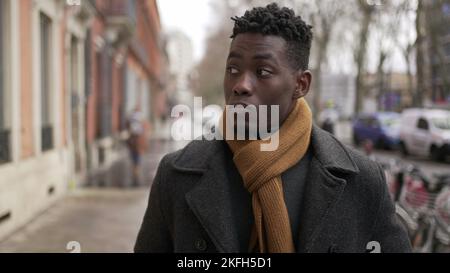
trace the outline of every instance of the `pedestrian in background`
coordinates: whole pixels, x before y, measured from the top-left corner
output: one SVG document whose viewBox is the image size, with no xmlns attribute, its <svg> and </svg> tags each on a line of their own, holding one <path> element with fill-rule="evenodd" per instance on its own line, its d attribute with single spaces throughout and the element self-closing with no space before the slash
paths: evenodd
<svg viewBox="0 0 450 273">
<path fill-rule="evenodd" d="M 128 135 L 127 144 L 132 162 L 133 167 L 132 172 L 132 186 L 139 186 L 141 181 L 140 180 L 140 173 L 141 159 L 143 154 L 148 148 L 147 141 L 148 127 L 146 123 L 142 112 L 139 106 L 136 106 L 132 113 L 130 115 L 127 121 L 127 128 L 129 136 Z"/>
<path fill-rule="evenodd" d="M 334 107 L 334 105 L 333 101 L 329 100 L 325 109 L 320 113 L 319 118 L 320 125 L 322 129 L 332 134 L 335 134 L 335 124 L 338 122 L 339 118 L 339 114 Z"/>
</svg>

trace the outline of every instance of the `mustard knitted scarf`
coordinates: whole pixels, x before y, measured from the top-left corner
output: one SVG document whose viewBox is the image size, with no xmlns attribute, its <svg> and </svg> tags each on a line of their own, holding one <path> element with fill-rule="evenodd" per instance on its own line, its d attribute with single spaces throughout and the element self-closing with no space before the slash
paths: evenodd
<svg viewBox="0 0 450 273">
<path fill-rule="evenodd" d="M 302 98 L 297 101 L 293 110 L 279 129 L 279 147 L 274 151 L 261 151 L 260 146 L 265 140 L 226 140 L 233 154 L 233 160 L 243 179 L 245 187 L 252 195 L 252 205 L 255 223 L 253 227 L 249 247 L 249 251 L 257 250 L 261 253 L 286 253 L 295 252 L 290 223 L 283 193 L 281 174 L 300 161 L 305 154 L 309 146 L 312 127 L 312 114 L 307 102 Z"/>
</svg>

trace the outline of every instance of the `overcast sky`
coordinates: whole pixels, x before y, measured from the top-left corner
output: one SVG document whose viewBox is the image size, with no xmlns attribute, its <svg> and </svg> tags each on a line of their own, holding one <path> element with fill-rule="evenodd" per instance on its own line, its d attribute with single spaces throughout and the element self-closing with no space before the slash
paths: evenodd
<svg viewBox="0 0 450 273">
<path fill-rule="evenodd" d="M 199 61 L 205 49 L 205 39 L 209 29 L 214 23 L 214 16 L 209 2 L 218 0 L 157 0 L 160 15 L 164 30 L 168 31 L 177 29 L 185 33 L 192 40 L 194 52 L 194 60 Z M 353 61 L 352 52 L 342 52 L 338 54 L 333 54 L 329 60 L 330 68 L 333 72 L 355 73 L 355 69 Z M 403 72 L 406 70 L 404 61 L 399 51 L 397 49 L 393 51 L 391 59 L 387 61 L 392 70 L 396 72 Z M 368 60 L 369 71 L 375 72 L 378 58 L 378 43 L 374 44 L 369 41 L 369 47 Z"/>
<path fill-rule="evenodd" d="M 210 5 L 209 4 L 210 0 L 157 0 L 162 23 L 165 30 L 172 30 L 176 29 L 180 30 L 186 34 L 192 39 L 194 50 L 194 58 L 197 62 L 205 50 L 205 38 L 207 29 L 212 21 Z"/>
</svg>

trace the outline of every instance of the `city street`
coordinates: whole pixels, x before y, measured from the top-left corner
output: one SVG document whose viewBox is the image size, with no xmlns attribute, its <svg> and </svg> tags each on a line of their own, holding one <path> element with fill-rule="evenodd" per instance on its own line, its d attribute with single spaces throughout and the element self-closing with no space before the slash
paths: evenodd
<svg viewBox="0 0 450 273">
<path fill-rule="evenodd" d="M 448 160 L 445 162 L 435 162 L 428 158 L 424 157 L 413 156 L 409 156 L 405 158 L 401 156 L 399 151 L 375 150 L 373 154 L 383 162 L 387 162 L 393 159 L 397 159 L 407 164 L 412 164 L 419 167 L 429 178 L 434 174 L 446 173 L 450 173 L 450 163 Z M 357 148 L 362 151 L 361 147 Z"/>
<path fill-rule="evenodd" d="M 76 189 L 42 214 L 38 216 L 27 225 L 13 234 L 8 238 L 0 243 L 0 252 L 46 252 L 67 253 L 72 251 L 69 242 L 79 242 L 80 252 L 132 252 L 137 233 L 146 207 L 151 181 L 143 181 L 140 187 L 134 188 L 106 187 L 108 188 L 90 187 Z M 407 163 L 414 164 L 419 167 L 430 177 L 434 173 L 449 172 L 449 162 L 443 163 L 433 162 L 427 158 L 411 157 L 405 159 L 401 157 L 398 151 L 386 151 L 374 150 L 374 156 L 383 161 L 388 161 L 392 159 L 399 159 Z M 143 162 L 145 167 L 143 171 L 147 173 L 144 177 L 153 178 L 159 161 L 164 154 L 182 147 L 186 143 L 163 141 L 151 141 L 151 152 L 145 155 Z M 336 135 L 345 144 L 353 147 L 350 140 L 351 132 L 350 123 L 341 121 L 336 128 Z M 361 147 L 355 148 L 363 152 Z"/>
<path fill-rule="evenodd" d="M 400 152 L 395 150 L 384 150 L 374 149 L 373 154 L 377 159 L 383 162 L 388 162 L 391 160 L 399 160 L 403 163 L 408 164 L 412 164 L 418 167 L 429 177 L 436 173 L 450 173 L 450 163 L 447 157 L 447 162 L 439 162 L 433 161 L 429 158 L 426 157 L 412 156 L 411 155 L 405 158 L 401 156 Z M 351 124 L 348 122 L 340 122 L 336 127 L 336 137 L 340 140 L 345 144 L 358 150 L 364 153 L 363 147 L 355 147 L 352 142 L 351 137 L 352 133 Z"/>
<path fill-rule="evenodd" d="M 0 252 L 46 252 L 67 253 L 72 251 L 70 242 L 79 243 L 80 251 L 89 253 L 96 252 L 132 252 L 137 233 L 146 207 L 151 181 L 155 174 L 156 169 L 162 156 L 168 152 L 181 148 L 186 142 L 173 142 L 159 140 L 150 142 L 151 152 L 145 155 L 143 160 L 145 181 L 138 188 L 124 187 L 108 187 L 104 188 L 96 187 L 79 188 L 73 191 L 24 227 L 13 234 L 7 239 L 0 243 Z M 448 162 L 444 163 L 433 162 L 427 158 L 414 157 L 402 158 L 398 151 L 374 150 L 374 156 L 386 162 L 392 159 L 399 159 L 406 163 L 414 164 L 419 167 L 430 177 L 434 173 L 441 173 L 450 171 Z M 351 128 L 349 122 L 340 122 L 336 127 L 336 136 L 345 144 L 364 152 L 361 147 L 354 147 L 351 142 Z"/>
<path fill-rule="evenodd" d="M 114 252 L 132 252 L 139 227 L 146 208 L 151 181 L 143 181 L 139 188 L 108 187 L 104 188 L 95 187 L 79 188 L 70 193 L 32 221 L 0 243 L 0 252 L 10 252 L 21 253 L 34 252 L 67 253 L 73 249 L 68 246 L 69 242 L 78 242 L 81 252 L 95 253 Z M 143 171 L 148 173 L 142 177 L 149 177 L 153 178 L 158 164 L 163 155 L 177 148 L 171 142 L 163 141 L 152 141 L 150 145 L 152 151 L 144 157 L 143 162 L 146 167 Z"/>
<path fill-rule="evenodd" d="M 223 145 L 207 159 L 214 174 L 241 175 L 245 193 L 255 200 L 248 208 L 254 212 L 257 234 L 251 241 L 262 252 L 293 251 L 288 227 L 298 229 L 290 207 L 298 208 L 303 203 L 318 210 L 299 219 L 302 231 L 315 231 L 304 220 L 317 220 L 323 208 L 331 208 L 328 189 L 304 194 L 301 176 L 295 173 L 296 164 L 301 175 L 309 173 L 314 184 L 324 174 L 314 163 L 353 173 L 345 158 L 356 158 L 360 171 L 354 179 L 371 183 L 377 166 L 352 152 L 346 153 L 340 144 L 321 132 L 310 134 L 311 123 L 320 126 L 345 145 L 382 164 L 399 215 L 408 229 L 408 239 L 393 225 L 373 225 L 372 194 L 372 183 L 366 189 L 357 183 L 347 183 L 336 213 L 336 223 L 327 225 L 333 229 L 319 228 L 334 241 L 323 245 L 311 235 L 311 249 L 336 252 L 339 237 L 349 252 L 365 251 L 360 235 L 346 240 L 352 230 L 357 234 L 380 233 L 379 241 L 392 241 L 392 251 L 408 251 L 407 240 L 425 252 L 437 252 L 450 246 L 450 192 L 445 174 L 450 174 L 450 30 L 450 0 L 428 1 L 335 0 L 323 1 L 147 0 L 143 1 L 129 0 L 0 0 L 0 253 L 131 253 L 147 206 L 150 189 L 163 155 L 183 148 L 190 141 L 222 131 L 230 138 L 229 127 L 212 128 L 229 110 L 248 125 L 248 137 L 258 128 L 259 139 L 279 128 L 281 149 L 268 153 L 241 142 L 230 143 L 232 154 Z M 173 245 L 183 250 L 187 239 L 195 240 L 196 250 L 204 249 L 199 233 L 181 234 L 187 222 L 194 232 L 198 219 L 214 242 L 214 232 L 204 225 L 209 221 L 225 229 L 218 232 L 221 237 L 247 244 L 244 230 L 232 230 L 227 224 L 226 204 L 202 216 L 185 198 L 198 179 L 205 180 L 205 175 L 190 183 L 170 184 L 162 192 L 178 198 L 158 202 L 162 208 L 174 207 L 167 217 L 180 213 L 185 219 L 173 221 Z M 212 199 L 197 206 L 210 209 L 209 203 L 217 204 L 220 196 L 230 204 L 234 214 L 245 196 L 232 191 L 229 199 L 221 189 L 217 198 L 211 193 L 218 184 L 204 184 L 209 187 L 192 200 Z M 274 183 L 291 170 L 297 190 L 290 201 Z M 194 163 L 205 156 L 206 147 L 186 151 L 186 158 Z M 304 158 L 310 147 L 318 152 L 310 165 L 303 165 L 293 159 Z M 177 168 L 167 168 L 167 175 L 175 181 L 187 182 L 185 177 L 176 178 Z M 149 220 L 153 228 L 165 213 L 151 210 L 157 221 Z M 387 219 L 389 210 L 379 209 L 378 219 Z M 230 155 L 225 164 L 212 162 L 222 162 L 222 148 Z M 156 238 L 164 237 L 153 230 L 150 234 Z M 224 214 L 225 218 L 213 219 L 214 214 Z M 197 218 L 189 219 L 191 209 Z M 278 188 L 269 195 L 266 189 Z M 276 223 L 276 233 L 271 227 L 271 222 Z M 228 249 L 225 243 L 216 250 Z M 278 236 L 287 237 L 279 244 Z M 189 171 L 189 164 L 179 169 Z M 213 181 L 227 181 L 217 176 Z M 304 203 L 302 196 L 312 197 Z M 382 207 L 389 204 L 376 200 Z"/>
</svg>

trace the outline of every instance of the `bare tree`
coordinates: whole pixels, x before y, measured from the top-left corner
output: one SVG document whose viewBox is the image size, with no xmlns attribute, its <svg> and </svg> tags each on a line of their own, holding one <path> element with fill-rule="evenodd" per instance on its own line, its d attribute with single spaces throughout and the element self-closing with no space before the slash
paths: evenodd
<svg viewBox="0 0 450 273">
<path fill-rule="evenodd" d="M 415 103 L 417 95 L 416 94 L 417 90 L 414 85 L 414 76 L 412 71 L 412 67 L 416 65 L 413 62 L 413 54 L 416 49 L 417 39 L 416 30 L 415 26 L 418 18 L 416 13 L 417 5 L 414 1 L 408 0 L 401 0 L 396 8 L 396 13 L 393 15 L 400 19 L 399 25 L 394 25 L 395 33 L 396 35 L 393 36 L 393 40 L 396 46 L 401 52 L 403 57 L 406 64 L 406 68 L 408 89 L 408 95 L 411 99 L 409 106 L 418 106 Z"/>
<path fill-rule="evenodd" d="M 315 62 L 315 66 L 313 70 L 314 74 L 313 110 L 314 118 L 317 119 L 322 107 L 322 81 L 323 67 L 327 64 L 329 47 L 332 40 L 332 36 L 333 32 L 341 30 L 336 28 L 340 19 L 343 18 L 348 10 L 348 1 L 322 0 L 315 1 L 296 1 L 295 7 L 302 16 L 309 18 L 313 26 L 314 30 L 313 49 Z"/>
<path fill-rule="evenodd" d="M 377 98 L 379 103 L 389 87 L 386 80 L 387 76 L 385 70 L 385 63 L 392 55 L 396 48 L 401 48 L 400 49 L 407 59 L 404 60 L 407 62 L 410 83 L 408 87 L 412 88 L 412 78 L 409 54 L 411 53 L 411 39 L 408 39 L 406 47 L 403 47 L 405 36 L 409 32 L 401 27 L 407 19 L 411 1 L 409 0 L 398 0 L 383 3 L 378 9 L 379 12 L 375 13 L 372 26 L 373 32 L 372 34 L 378 38 L 378 64 L 376 74 L 376 80 L 375 85 L 377 92 Z"/>
<path fill-rule="evenodd" d="M 355 81 L 356 96 L 355 97 L 355 107 L 354 109 L 355 113 L 359 113 L 362 108 L 362 100 L 365 95 L 366 91 L 364 83 L 364 79 L 365 69 L 367 54 L 367 48 L 369 33 L 370 25 L 372 21 L 376 6 L 372 2 L 365 0 L 356 0 L 362 17 L 361 28 L 359 34 L 359 44 L 356 50 L 355 55 L 355 62 L 357 70 L 357 73 Z"/>
<path fill-rule="evenodd" d="M 195 79 L 195 83 L 191 83 L 195 86 L 194 91 L 197 96 L 201 96 L 207 104 L 215 104 L 224 105 L 223 87 L 223 79 L 225 71 L 225 64 L 229 46 L 231 41 L 230 38 L 232 27 L 232 22 L 230 18 L 238 13 L 238 10 L 245 8 L 248 3 L 247 2 L 242 6 L 233 5 L 233 1 L 228 0 L 226 1 L 220 1 L 212 2 L 212 7 L 217 17 L 217 26 L 211 30 L 211 34 L 207 37 L 205 54 L 196 67 L 196 71 L 198 75 Z"/>
<path fill-rule="evenodd" d="M 197 66 L 196 68 L 198 75 L 195 85 L 195 94 L 202 97 L 205 102 L 209 104 L 216 104 L 223 105 L 223 79 L 225 71 L 225 65 L 226 55 L 228 51 L 229 39 L 229 31 L 223 28 L 209 37 L 207 41 L 207 46 L 204 57 Z"/>
<path fill-rule="evenodd" d="M 426 34 L 426 12 L 425 8 L 424 1 L 418 0 L 418 4 L 416 12 L 416 29 L 417 37 L 415 45 L 416 45 L 416 64 L 417 76 L 416 74 L 417 82 L 417 90 L 413 97 L 413 105 L 418 107 L 422 106 L 423 100 L 424 99 L 423 94 L 426 88 L 425 85 L 425 68 L 426 46 L 425 42 Z"/>
<path fill-rule="evenodd" d="M 433 88 L 437 91 L 439 91 L 439 95 L 448 96 L 450 95 L 444 90 L 449 90 L 450 86 L 450 78 L 448 68 L 447 55 L 444 48 L 444 44 L 441 38 L 448 33 L 448 28 L 450 21 L 449 16 L 444 14 L 443 12 L 450 7 L 450 4 L 448 0 L 439 0 L 432 2 L 425 2 L 424 11 L 426 17 L 425 22 L 426 33 L 429 43 L 428 52 L 427 52 L 430 59 L 430 67 L 424 69 L 433 69 L 433 82 L 429 79 L 430 84 L 429 87 Z M 423 91 L 420 95 L 423 97 L 426 90 L 428 89 L 427 86 L 421 86 Z M 448 99 L 444 97 L 443 99 Z"/>
</svg>

